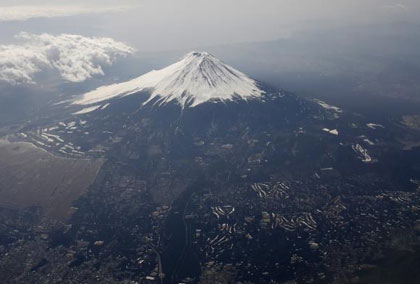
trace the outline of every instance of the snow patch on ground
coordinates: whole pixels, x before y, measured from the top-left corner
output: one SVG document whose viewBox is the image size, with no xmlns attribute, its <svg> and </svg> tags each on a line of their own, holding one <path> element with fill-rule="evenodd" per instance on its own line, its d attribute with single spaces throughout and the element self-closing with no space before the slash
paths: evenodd
<svg viewBox="0 0 420 284">
<path fill-rule="evenodd" d="M 325 109 L 330 110 L 331 110 L 338 113 L 342 113 L 342 110 L 338 107 L 330 105 L 323 101 L 318 99 L 313 100 Z"/>
<path fill-rule="evenodd" d="M 352 149 L 358 154 L 361 160 L 365 163 L 370 163 L 375 162 L 369 154 L 367 150 L 368 149 L 363 148 L 360 144 L 355 144 L 357 145 L 352 145 Z"/>
<path fill-rule="evenodd" d="M 368 144 L 372 146 L 376 144 L 370 140 L 371 139 L 365 138 L 363 141 Z"/>
<path fill-rule="evenodd" d="M 331 134 L 338 136 L 339 134 L 338 130 L 336 129 L 332 129 L 332 130 L 327 128 L 323 128 L 322 130 Z"/>
<path fill-rule="evenodd" d="M 85 108 L 84 108 L 81 110 L 73 113 L 73 115 L 77 115 L 86 114 L 94 111 L 101 107 L 100 105 L 95 105 L 97 106 L 93 106 Z"/>
<path fill-rule="evenodd" d="M 104 105 L 101 107 L 101 110 L 103 110 L 107 108 L 110 104 L 111 103 L 108 103 Z"/>
<path fill-rule="evenodd" d="M 382 128 L 386 128 L 382 125 L 373 123 L 367 123 L 366 126 L 372 129 Z"/>
</svg>

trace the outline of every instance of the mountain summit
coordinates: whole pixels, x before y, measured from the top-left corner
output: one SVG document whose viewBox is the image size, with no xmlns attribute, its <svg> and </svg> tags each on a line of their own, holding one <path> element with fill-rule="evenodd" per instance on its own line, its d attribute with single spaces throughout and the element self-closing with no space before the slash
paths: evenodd
<svg viewBox="0 0 420 284">
<path fill-rule="evenodd" d="M 243 73 L 224 63 L 214 56 L 206 52 L 190 52 L 181 60 L 167 67 L 160 70 L 155 70 L 127 82 L 101 87 L 85 94 L 80 98 L 74 101 L 73 104 L 86 105 L 91 105 L 98 104 L 109 99 L 131 95 L 141 91 L 150 90 L 151 94 L 146 103 L 156 100 L 159 104 L 165 104 L 169 102 L 177 102 L 183 107 L 193 107 L 208 101 L 230 101 L 238 98 L 246 100 L 250 98 L 259 97 L 265 92 L 258 87 L 258 83 Z"/>
</svg>

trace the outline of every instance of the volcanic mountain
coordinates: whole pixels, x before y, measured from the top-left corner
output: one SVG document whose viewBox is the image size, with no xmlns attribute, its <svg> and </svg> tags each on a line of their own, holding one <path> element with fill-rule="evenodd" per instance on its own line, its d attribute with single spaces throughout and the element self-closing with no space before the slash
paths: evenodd
<svg viewBox="0 0 420 284">
<path fill-rule="evenodd" d="M 178 140 L 177 152 L 188 152 L 195 139 L 204 136 L 213 139 L 215 134 L 223 137 L 232 131 L 266 131 L 273 132 L 298 129 L 299 127 L 312 128 L 318 133 L 324 128 L 335 130 L 334 125 L 319 125 L 315 117 L 331 116 L 336 117 L 340 112 L 324 103 L 314 102 L 284 91 L 279 91 L 249 77 L 206 52 L 190 52 L 179 61 L 163 69 L 152 71 L 130 81 L 101 87 L 73 99 L 70 104 L 57 106 L 58 112 L 63 114 L 50 129 L 45 135 L 51 138 L 41 142 L 51 144 L 51 148 L 58 148 L 61 154 L 79 155 L 78 150 L 82 153 L 91 153 L 104 148 L 111 149 L 121 140 L 145 139 L 149 135 L 164 135 L 173 142 Z M 67 147 L 52 137 L 58 136 L 61 140 L 74 144 Z M 77 144 L 81 149 L 71 149 Z M 184 141 L 180 141 L 181 136 Z"/>
<path fill-rule="evenodd" d="M 85 105 L 97 105 L 109 99 L 132 95 L 145 90 L 150 90 L 150 98 L 144 103 L 146 104 L 156 99 L 158 104 L 165 104 L 169 102 L 177 102 L 183 107 L 193 107 L 208 101 L 219 101 L 223 102 L 238 99 L 246 100 L 260 97 L 264 92 L 259 86 L 257 82 L 241 72 L 225 64 L 220 60 L 214 56 L 206 52 L 191 52 L 179 61 L 167 67 L 160 70 L 155 70 L 127 82 L 101 87 L 86 94 L 74 101 L 74 104 Z M 93 106 L 89 109 L 94 110 Z"/>
<path fill-rule="evenodd" d="M 384 255 L 382 243 L 395 231 L 401 237 L 420 220 L 420 196 L 417 188 L 420 184 L 420 149 L 402 150 L 399 138 L 405 136 L 400 124 L 394 126 L 389 120 L 373 121 L 359 114 L 353 114 L 321 101 L 306 99 L 285 91 L 276 90 L 254 80 L 205 52 L 192 52 L 176 63 L 158 71 L 153 71 L 128 82 L 102 87 L 78 97 L 69 104 L 54 104 L 53 117 L 36 123 L 32 121 L 9 139 L 29 142 L 53 154 L 74 159 L 101 159 L 103 164 L 98 175 L 86 194 L 75 202 L 72 218 L 46 239 L 38 235 L 28 238 L 26 233 L 15 240 L 41 240 L 28 246 L 36 248 L 49 246 L 47 264 L 42 261 L 31 270 L 24 264 L 21 271 L 28 271 L 27 280 L 5 281 L 9 283 L 48 283 L 58 268 L 66 284 L 80 280 L 87 283 L 158 283 L 259 283 L 334 283 L 350 283 L 338 277 L 350 267 L 359 267 L 377 251 Z M 65 180 L 80 180 L 82 176 L 64 172 Z M 17 236 L 17 227 L 13 226 L 6 239 Z M 19 246 L 17 259 L 21 259 L 22 251 Z M 338 256 L 342 266 L 335 266 Z"/>
</svg>

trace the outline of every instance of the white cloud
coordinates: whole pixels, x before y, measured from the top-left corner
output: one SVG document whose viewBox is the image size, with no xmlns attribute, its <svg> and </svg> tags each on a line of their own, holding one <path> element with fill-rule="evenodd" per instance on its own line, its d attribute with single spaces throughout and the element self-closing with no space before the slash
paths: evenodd
<svg viewBox="0 0 420 284">
<path fill-rule="evenodd" d="M 40 5 L 38 6 L 6 6 L 0 7 L 0 21 L 23 21 L 28 20 L 34 18 L 47 18 L 62 17 L 79 15 L 86 14 L 92 14 L 112 12 L 118 12 L 127 10 L 129 8 L 126 6 L 110 6 L 100 7 L 78 6 L 46 6 Z"/>
<path fill-rule="evenodd" d="M 56 70 L 60 74 L 63 79 L 73 82 L 81 82 L 96 75 L 104 75 L 102 67 L 106 65 L 112 65 L 118 56 L 125 56 L 134 52 L 134 49 L 127 45 L 109 38 L 92 38 L 75 35 L 64 34 L 56 36 L 48 34 L 35 34 L 21 33 L 15 37 L 23 41 L 21 45 L 0 45 L 0 81 L 5 81 L 12 84 L 29 83 L 33 83 L 33 79 L 35 74 L 41 71 Z"/>
</svg>

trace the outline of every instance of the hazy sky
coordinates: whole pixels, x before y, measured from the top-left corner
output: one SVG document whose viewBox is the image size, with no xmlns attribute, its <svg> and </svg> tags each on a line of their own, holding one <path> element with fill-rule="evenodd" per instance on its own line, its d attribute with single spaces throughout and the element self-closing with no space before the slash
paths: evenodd
<svg viewBox="0 0 420 284">
<path fill-rule="evenodd" d="M 80 1 L 38 0 L 0 0 L 0 44 L 12 41 L 14 35 L 20 32 L 60 34 L 58 33 L 68 33 L 92 36 L 110 37 L 128 43 L 139 51 L 153 51 L 190 48 L 200 46 L 230 43 L 270 40 L 286 37 L 296 32 L 309 29 L 338 27 L 344 25 L 356 25 L 370 23 L 382 23 L 396 21 L 417 21 L 420 17 L 420 1 L 414 0 L 391 1 L 385 0 L 353 0 L 349 1 L 333 0 L 188 0 L 88 0 Z"/>
<path fill-rule="evenodd" d="M 16 84 L 37 82 L 36 76 L 55 72 L 63 81 L 80 82 L 105 74 L 103 70 L 121 58 L 133 54 L 142 55 L 151 52 L 174 50 L 194 50 L 204 46 L 208 47 L 228 44 L 270 41 L 319 30 L 335 30 L 335 36 L 340 36 L 340 30 L 349 27 L 379 26 L 404 21 L 416 24 L 420 21 L 420 0 L 402 0 L 397 2 L 386 0 L 184 0 L 76 0 L 69 1 L 57 0 L 0 0 L 0 83 Z"/>
</svg>

